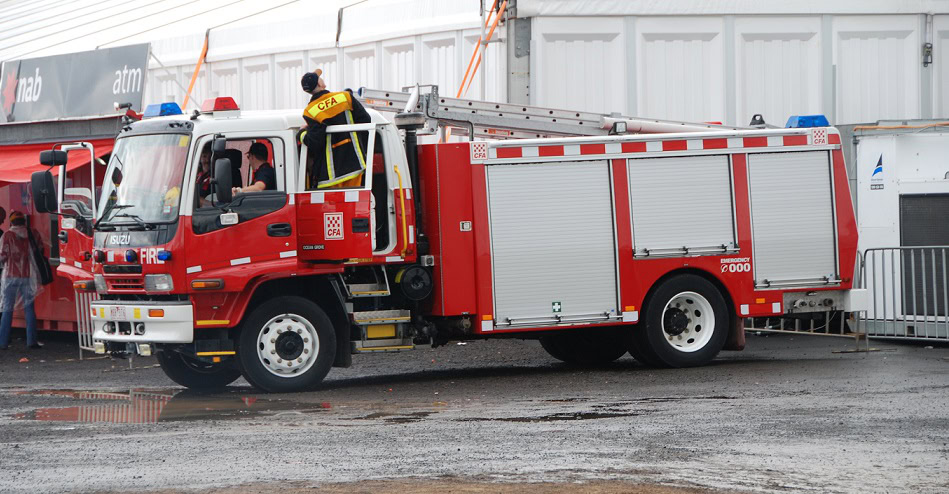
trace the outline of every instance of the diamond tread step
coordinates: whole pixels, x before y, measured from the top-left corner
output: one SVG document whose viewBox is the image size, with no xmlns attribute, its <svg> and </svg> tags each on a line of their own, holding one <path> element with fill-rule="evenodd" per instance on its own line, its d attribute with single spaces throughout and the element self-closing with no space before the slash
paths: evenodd
<svg viewBox="0 0 949 494">
<path fill-rule="evenodd" d="M 369 352 L 386 352 L 408 350 L 416 349 L 412 338 L 396 338 L 394 339 L 370 340 L 358 340 L 352 342 L 353 350 L 358 353 Z"/>
<path fill-rule="evenodd" d="M 376 311 L 368 311 L 352 312 L 353 319 L 357 325 L 384 324 L 387 323 L 403 323 L 411 321 L 411 312 L 408 310 L 380 310 Z"/>
<path fill-rule="evenodd" d="M 391 294 L 390 290 L 386 284 L 352 284 L 347 286 L 351 297 L 357 298 L 360 297 L 376 297 L 387 296 Z"/>
</svg>

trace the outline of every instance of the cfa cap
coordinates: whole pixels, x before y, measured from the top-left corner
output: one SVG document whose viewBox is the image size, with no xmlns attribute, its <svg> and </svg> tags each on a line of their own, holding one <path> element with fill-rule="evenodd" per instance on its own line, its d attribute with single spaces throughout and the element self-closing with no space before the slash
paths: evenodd
<svg viewBox="0 0 949 494">
<path fill-rule="evenodd" d="M 308 72 L 302 77 L 301 82 L 302 89 L 306 92 L 310 93 L 318 87 L 319 79 L 322 74 L 322 69 L 317 69 L 313 72 Z"/>
</svg>

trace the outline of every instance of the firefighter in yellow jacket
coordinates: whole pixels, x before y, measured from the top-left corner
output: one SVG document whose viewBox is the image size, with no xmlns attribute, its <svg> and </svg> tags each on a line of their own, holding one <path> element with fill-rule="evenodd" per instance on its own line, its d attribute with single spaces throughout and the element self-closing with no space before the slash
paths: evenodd
<svg viewBox="0 0 949 494">
<path fill-rule="evenodd" d="M 332 125 L 345 125 L 371 122 L 370 116 L 349 89 L 339 92 L 329 92 L 321 76 L 323 71 L 319 69 L 304 75 L 301 82 L 304 91 L 312 95 L 303 115 L 307 123 L 307 128 L 301 139 L 308 147 L 308 155 L 313 157 L 313 166 L 308 177 L 308 188 L 313 188 L 314 182 L 317 189 L 328 188 L 357 187 L 361 185 L 366 168 L 366 131 L 338 133 L 326 133 L 326 127 Z"/>
</svg>

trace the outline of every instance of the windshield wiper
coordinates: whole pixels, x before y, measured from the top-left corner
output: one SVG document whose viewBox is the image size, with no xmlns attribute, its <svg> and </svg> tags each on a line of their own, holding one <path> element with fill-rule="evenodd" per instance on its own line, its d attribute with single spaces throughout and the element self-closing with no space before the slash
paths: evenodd
<svg viewBox="0 0 949 494">
<path fill-rule="evenodd" d="M 142 218 L 137 215 L 125 213 L 119 213 L 112 216 L 112 218 L 124 217 L 132 219 L 136 225 L 140 227 L 144 230 L 150 230 L 156 228 L 156 226 L 152 224 L 145 222 Z"/>
<path fill-rule="evenodd" d="M 135 206 L 131 204 L 119 205 L 115 203 L 110 204 L 112 205 L 107 206 L 101 217 L 101 219 L 95 223 L 95 229 L 103 229 L 99 227 L 106 227 L 110 226 L 108 222 L 110 213 L 124 209 L 129 208 Z"/>
</svg>

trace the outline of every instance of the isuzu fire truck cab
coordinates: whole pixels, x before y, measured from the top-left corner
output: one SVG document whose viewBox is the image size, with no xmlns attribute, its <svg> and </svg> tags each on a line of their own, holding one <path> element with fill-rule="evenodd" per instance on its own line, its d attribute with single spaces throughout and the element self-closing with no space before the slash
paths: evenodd
<svg viewBox="0 0 949 494">
<path fill-rule="evenodd" d="M 98 352 L 155 353 L 163 370 L 175 382 L 193 388 L 225 386 L 242 375 L 253 385 L 267 391 L 299 391 L 319 384 L 333 366 L 350 366 L 353 353 L 408 350 L 418 343 L 498 337 L 537 338 L 552 357 L 577 364 L 609 363 L 628 352 L 647 366 L 674 367 L 704 365 L 722 350 L 743 348 L 742 318 L 862 309 L 865 293 L 853 289 L 857 234 L 838 133 L 831 127 L 770 129 L 664 128 L 665 133 L 493 140 L 416 145 L 416 131 L 440 116 L 431 111 L 398 114 L 392 123 L 376 110 L 392 103 L 366 100 L 372 123 L 330 127 L 329 132 L 362 133 L 368 167 L 360 187 L 317 189 L 307 148 L 298 144 L 303 121 L 300 111 L 241 112 L 231 98 L 219 98 L 188 116 L 170 104 L 146 112 L 146 119 L 128 124 L 117 139 L 95 214 L 92 256 L 93 283 L 75 285 L 99 294 L 90 306 Z M 231 194 L 231 185 L 249 185 L 252 173 L 243 157 L 252 143 L 264 143 L 276 175 L 276 190 Z M 34 177 L 34 197 L 49 202 L 53 186 L 49 176 Z M 202 166 L 202 152 L 213 156 Z M 203 184 L 212 175 L 210 194 Z"/>
</svg>

